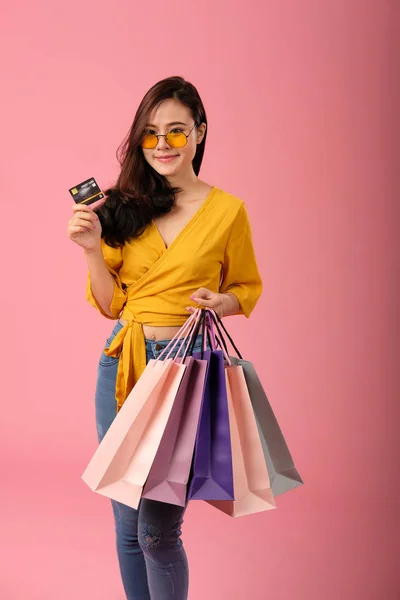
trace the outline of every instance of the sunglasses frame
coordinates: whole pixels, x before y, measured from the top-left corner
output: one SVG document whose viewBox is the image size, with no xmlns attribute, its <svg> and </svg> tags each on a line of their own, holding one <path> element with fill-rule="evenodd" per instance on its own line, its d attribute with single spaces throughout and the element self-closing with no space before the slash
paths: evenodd
<svg viewBox="0 0 400 600">
<path fill-rule="evenodd" d="M 146 148 L 146 147 L 143 149 L 152 149 L 156 148 L 159 142 L 159 138 L 162 137 L 168 138 L 166 137 L 171 133 L 172 133 L 173 129 L 165 134 L 143 134 L 146 135 L 151 135 L 157 138 L 157 141 L 155 145 L 151 148 Z M 173 146 L 168 143 L 167 138 L 166 140 L 167 144 L 171 147 L 180 148 L 186 147 L 188 138 L 195 127 L 196 127 L 197 123 L 196 121 L 188 134 L 186 134 L 182 131 L 181 133 L 186 136 L 186 141 L 184 145 L 182 146 Z"/>
</svg>

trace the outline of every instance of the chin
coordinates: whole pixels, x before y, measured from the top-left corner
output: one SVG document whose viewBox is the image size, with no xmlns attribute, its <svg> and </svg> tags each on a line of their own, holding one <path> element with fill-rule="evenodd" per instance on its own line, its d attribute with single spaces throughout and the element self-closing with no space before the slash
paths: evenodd
<svg viewBox="0 0 400 600">
<path fill-rule="evenodd" d="M 175 175 L 180 171 L 179 167 L 172 167 L 168 165 L 164 165 L 156 164 L 158 165 L 153 165 L 154 170 L 161 175 L 166 177 Z"/>
</svg>

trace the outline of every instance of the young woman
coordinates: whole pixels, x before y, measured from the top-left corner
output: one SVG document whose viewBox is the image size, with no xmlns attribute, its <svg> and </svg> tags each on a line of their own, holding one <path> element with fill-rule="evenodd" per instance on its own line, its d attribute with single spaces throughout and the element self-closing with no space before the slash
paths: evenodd
<svg viewBox="0 0 400 600">
<path fill-rule="evenodd" d="M 244 201 L 198 178 L 208 133 L 206 113 L 196 88 L 180 77 L 171 77 L 158 82 L 144 96 L 127 137 L 117 155 L 122 168 L 116 184 L 105 191 L 106 201 L 97 209 L 80 204 L 75 205 L 68 226 L 68 237 L 83 248 L 88 267 L 87 299 L 104 317 L 117 320 L 99 360 L 95 401 L 98 438 L 101 442 L 113 419 L 150 359 L 158 356 L 195 308 L 200 306 L 213 308 L 220 316 L 239 314 L 250 315 L 262 291 L 262 284 L 255 259 L 249 222 Z M 188 564 L 180 536 L 185 509 L 174 505 L 143 499 L 137 511 L 112 500 L 116 529 L 118 558 L 127 600 L 185 600 L 188 594 Z M 194 352 L 199 350 L 200 339 L 195 343 Z M 181 339 L 175 352 L 183 350 Z"/>
</svg>

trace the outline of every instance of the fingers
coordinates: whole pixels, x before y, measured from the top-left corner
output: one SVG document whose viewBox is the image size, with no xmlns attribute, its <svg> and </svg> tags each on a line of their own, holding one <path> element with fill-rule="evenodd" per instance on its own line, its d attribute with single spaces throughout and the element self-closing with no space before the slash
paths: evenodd
<svg viewBox="0 0 400 600">
<path fill-rule="evenodd" d="M 98 216 L 89 207 L 77 205 L 73 205 L 72 209 L 74 214 L 71 218 L 68 223 L 68 229 L 70 233 L 74 233 L 87 232 L 91 230 L 95 230 L 99 222 Z"/>
<path fill-rule="evenodd" d="M 99 218 L 95 212 L 90 208 L 86 206 L 82 205 L 74 205 L 72 208 L 74 215 L 81 218 L 88 219 L 95 221 L 99 221 Z"/>
<path fill-rule="evenodd" d="M 196 302 L 202 306 L 206 308 L 214 308 L 218 304 L 217 299 L 219 295 L 206 288 L 203 287 L 198 289 L 195 293 L 190 296 L 190 299 Z"/>
<path fill-rule="evenodd" d="M 208 308 L 213 308 L 216 306 L 216 302 L 214 298 L 210 300 L 202 298 L 193 298 L 191 295 L 191 299 L 198 303 L 201 307 Z M 185 307 L 188 309 L 191 307 Z"/>
<path fill-rule="evenodd" d="M 69 237 L 74 234 L 81 233 L 88 233 L 96 230 L 96 226 L 86 222 L 76 222 L 72 221 L 68 223 L 67 232 L 67 234 Z"/>
<path fill-rule="evenodd" d="M 73 212 L 80 212 L 78 211 L 85 212 L 95 214 L 91 207 L 82 203 L 78 204 L 74 203 L 72 207 Z"/>
<path fill-rule="evenodd" d="M 199 304 L 201 307 L 214 310 L 222 318 L 223 310 L 223 300 L 222 302 L 223 295 L 219 293 L 210 290 L 203 287 L 198 289 L 195 293 L 190 296 L 190 299 Z M 191 307 L 186 307 L 186 310 L 191 313 L 195 310 Z"/>
<path fill-rule="evenodd" d="M 88 231 L 89 230 L 85 227 L 79 226 L 70 226 L 68 230 L 69 235 L 71 235 L 77 233 L 87 233 Z"/>
<path fill-rule="evenodd" d="M 206 308 L 211 308 L 215 305 L 215 301 L 202 298 L 198 298 L 194 300 Z"/>
<path fill-rule="evenodd" d="M 212 306 L 203 301 L 199 304 L 205 308 L 209 308 L 219 316 L 222 317 L 223 315 L 222 306 L 220 305 L 216 306 Z M 192 307 L 188 306 L 186 307 L 185 307 L 188 312 L 192 314 L 194 313 L 196 309 Z"/>
<path fill-rule="evenodd" d="M 197 290 L 190 298 L 195 301 L 203 300 L 212 299 L 214 292 L 202 287 Z"/>
<path fill-rule="evenodd" d="M 80 217 L 75 217 L 71 219 L 71 225 L 76 226 L 86 227 L 88 230 L 91 229 L 96 229 L 96 222 L 90 219 L 83 217 L 78 216 Z"/>
<path fill-rule="evenodd" d="M 74 204 L 72 207 L 73 216 L 68 220 L 67 235 L 68 238 L 82 247 L 88 249 L 97 245 L 102 233 L 102 228 L 100 220 L 98 216 L 93 209 L 83 204 Z"/>
</svg>

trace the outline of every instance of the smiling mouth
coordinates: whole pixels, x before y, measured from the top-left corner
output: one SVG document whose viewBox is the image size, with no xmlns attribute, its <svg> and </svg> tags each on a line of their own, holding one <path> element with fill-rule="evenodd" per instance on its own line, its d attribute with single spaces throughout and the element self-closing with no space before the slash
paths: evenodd
<svg viewBox="0 0 400 600">
<path fill-rule="evenodd" d="M 178 157 L 180 155 L 169 155 L 167 156 L 157 156 L 156 159 L 161 160 L 170 160 Z"/>
</svg>

